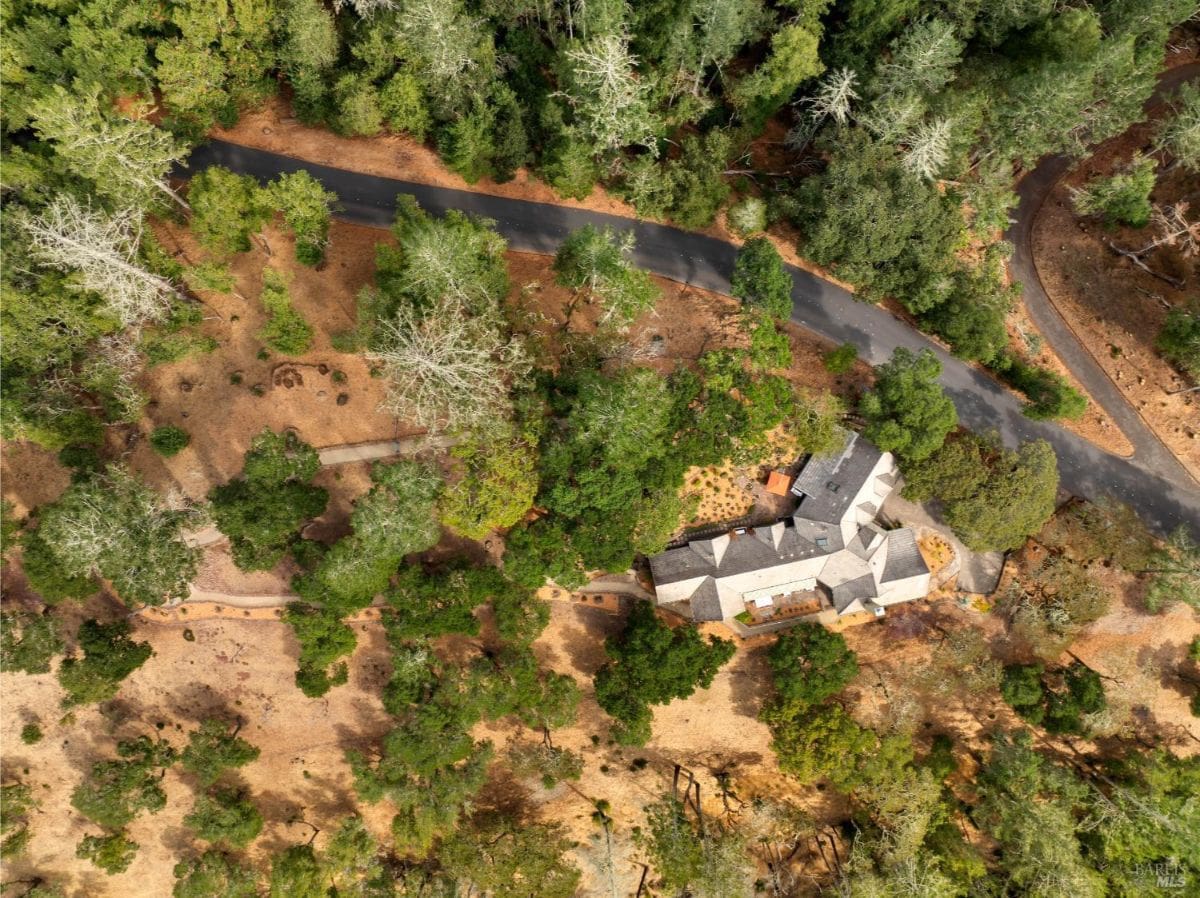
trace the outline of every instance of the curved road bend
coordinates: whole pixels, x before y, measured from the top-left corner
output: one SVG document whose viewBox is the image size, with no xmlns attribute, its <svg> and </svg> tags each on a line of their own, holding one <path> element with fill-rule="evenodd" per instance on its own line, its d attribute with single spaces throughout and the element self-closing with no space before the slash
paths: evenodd
<svg viewBox="0 0 1200 898">
<path fill-rule="evenodd" d="M 1045 158 L 1017 184 L 1019 201 L 1014 221 L 1005 236 L 1015 247 L 1008 266 L 1014 278 L 1022 283 L 1024 302 L 1032 320 L 1056 354 L 1129 439 L 1134 448 L 1134 459 L 1147 469 L 1161 473 L 1171 480 L 1195 488 L 1195 481 L 1147 424 L 1063 318 L 1043 289 L 1033 256 L 1031 238 L 1037 214 L 1049 193 L 1057 183 L 1077 162 L 1069 157 L 1057 155 Z M 1200 75 L 1200 63 L 1191 63 L 1168 70 L 1160 77 L 1157 88 L 1145 108 L 1149 110 L 1183 82 Z"/>
<path fill-rule="evenodd" d="M 794 279 L 792 320 L 826 338 L 856 344 L 863 358 L 874 365 L 886 361 L 896 347 L 931 348 L 944 364 L 942 383 L 957 406 L 962 423 L 975 430 L 997 429 L 1008 445 L 1039 437 L 1051 442 L 1058 456 L 1062 486 L 1072 493 L 1089 499 L 1108 494 L 1131 505 L 1153 529 L 1163 534 L 1184 522 L 1200 534 L 1200 489 L 1153 472 L 1139 460 L 1126 460 L 1105 452 L 1055 425 L 1030 420 L 1021 413 L 1021 404 L 985 374 L 958 361 L 909 326 L 877 306 L 855 300 L 849 292 L 806 271 L 788 265 Z M 215 140 L 192 151 L 189 169 L 196 170 L 217 164 L 267 180 L 284 173 L 306 169 L 340 197 L 340 219 L 385 229 L 392 222 L 397 194 L 412 195 L 425 209 L 437 215 L 455 209 L 491 218 L 514 250 L 551 254 L 568 233 L 587 224 L 632 231 L 637 241 L 634 256 L 638 265 L 660 276 L 728 295 L 736 247 L 723 241 L 658 224 L 550 204 L 523 201 L 357 173 Z"/>
</svg>

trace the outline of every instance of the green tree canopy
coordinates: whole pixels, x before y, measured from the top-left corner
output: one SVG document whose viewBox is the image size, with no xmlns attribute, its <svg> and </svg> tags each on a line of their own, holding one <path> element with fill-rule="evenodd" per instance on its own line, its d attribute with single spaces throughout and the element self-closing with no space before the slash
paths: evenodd
<svg viewBox="0 0 1200 898">
<path fill-rule="evenodd" d="M 947 435 L 957 424 L 957 411 L 937 381 L 942 369 L 941 364 L 929 349 L 915 354 L 900 346 L 896 349 L 891 360 L 878 368 L 875 388 L 863 396 L 859 408 L 868 422 L 863 434 L 883 450 L 895 453 L 902 461 L 913 462 L 927 458 L 941 447 Z"/>
<path fill-rule="evenodd" d="M 1124 224 L 1140 228 L 1148 224 L 1153 210 L 1150 201 L 1150 195 L 1156 180 L 1156 163 L 1154 159 L 1135 155 L 1128 165 L 1111 176 L 1092 179 L 1084 187 L 1073 192 L 1072 200 L 1077 211 L 1083 215 L 1101 216 L 1109 225 Z"/>
<path fill-rule="evenodd" d="M 1151 555 L 1148 568 L 1152 578 L 1146 594 L 1147 605 L 1151 610 L 1156 611 L 1174 602 L 1181 602 L 1195 608 L 1200 607 L 1200 546 L 1191 536 L 1185 526 L 1181 525 L 1169 536 L 1164 545 Z"/>
<path fill-rule="evenodd" d="M 963 238 L 964 224 L 954 197 L 941 194 L 933 184 L 906 169 L 895 157 L 894 149 L 856 130 L 837 134 L 836 153 L 823 174 L 803 180 L 796 194 L 795 219 L 805 236 L 799 252 L 817 263 L 831 266 L 835 274 L 853 284 L 862 295 L 875 300 L 893 294 L 913 313 L 923 313 L 948 298 L 949 276 L 954 266 L 954 253 Z"/>
<path fill-rule="evenodd" d="M 109 580 L 122 599 L 132 605 L 157 605 L 169 599 L 185 599 L 196 570 L 198 551 L 183 544 L 183 528 L 196 518 L 193 509 L 172 507 L 125 469 L 113 466 L 104 474 L 71 485 L 57 501 L 41 509 L 38 535 L 60 565 L 62 573 L 78 577 L 98 574 Z"/>
<path fill-rule="evenodd" d="M 649 705 L 669 703 L 672 699 L 689 697 L 697 688 L 708 688 L 720 667 L 731 658 L 735 650 L 733 642 L 713 637 L 704 638 L 690 625 L 673 629 L 660 621 L 651 603 L 639 602 L 634 607 L 623 630 L 606 640 L 605 647 L 610 660 L 595 674 L 596 697 L 601 707 L 618 721 L 617 739 L 633 744 L 643 744 L 649 737 Z"/>
<path fill-rule="evenodd" d="M 327 898 L 329 887 L 315 852 L 311 845 L 293 845 L 274 857 L 272 861 L 269 881 L 269 898 Z"/>
<path fill-rule="evenodd" d="M 143 735 L 135 740 L 118 742 L 116 749 L 120 760 L 101 761 L 93 765 L 88 776 L 72 793 L 70 804 L 90 820 L 112 831 L 121 830 L 143 810 L 156 813 L 166 806 L 166 795 L 160 784 L 162 770 L 172 764 L 176 753 L 164 739 L 155 741 Z"/>
<path fill-rule="evenodd" d="M 664 887 L 702 898 L 750 898 L 755 894 L 753 862 L 747 850 L 744 834 L 713 821 L 697 826 L 690 820 L 682 803 L 671 796 L 650 804 L 646 809 L 648 829 L 639 839 L 649 854 L 652 864 Z"/>
<path fill-rule="evenodd" d="M 628 258 L 634 246 L 633 233 L 628 231 L 619 235 L 608 228 L 601 230 L 588 224 L 570 234 L 560 245 L 555 256 L 554 266 L 559 284 L 580 291 L 586 291 L 601 307 L 601 322 L 623 329 L 640 314 L 652 308 L 659 297 L 659 291 L 647 273 L 632 266 Z"/>
<path fill-rule="evenodd" d="M 83 838 L 76 847 L 76 857 L 89 860 L 97 867 L 110 875 L 124 872 L 131 865 L 139 847 L 138 843 L 133 842 L 123 831 L 102 836 L 90 835 Z"/>
<path fill-rule="evenodd" d="M 515 428 L 500 428 L 498 433 L 472 438 L 453 448 L 450 453 L 463 464 L 463 477 L 448 486 L 441 500 L 439 508 L 441 520 L 445 525 L 471 539 L 480 540 L 496 529 L 507 528 L 518 523 L 533 505 L 538 486 L 536 436 L 517 433 Z"/>
<path fill-rule="evenodd" d="M 229 856 L 218 851 L 210 849 L 197 857 L 179 862 L 174 868 L 175 883 L 172 894 L 173 898 L 259 898 L 258 877 L 251 869 L 241 866 Z"/>
<path fill-rule="evenodd" d="M 194 176 L 189 184 L 188 199 L 193 211 L 190 226 L 192 231 L 205 246 L 224 254 L 248 251 L 251 247 L 250 238 L 268 222 L 273 212 L 270 195 L 250 175 L 238 175 L 219 166 L 211 166 Z"/>
<path fill-rule="evenodd" d="M 967 545 L 978 551 L 1017 549 L 1030 536 L 1038 532 L 1054 512 L 1058 487 L 1057 462 L 1052 447 L 1043 440 L 1024 443 L 1015 452 L 1002 446 L 994 435 L 985 436 L 963 433 L 948 441 L 933 454 L 906 467 L 904 495 L 919 502 L 938 497 L 944 503 L 946 520 Z"/>
<path fill-rule="evenodd" d="M 147 661 L 153 653 L 149 643 L 135 641 L 129 638 L 132 627 L 126 620 L 119 620 L 105 625 L 90 618 L 80 625 L 76 641 L 83 653 L 83 657 L 68 657 L 61 662 L 58 672 L 59 683 L 66 693 L 62 703 L 67 707 L 106 701 L 117 694 L 121 681 Z"/>
<path fill-rule="evenodd" d="M 316 265 L 323 260 L 328 240 L 332 205 L 337 201 L 337 194 L 324 189 L 323 185 L 307 171 L 302 170 L 282 175 L 268 186 L 272 201 L 296 237 L 295 255 L 298 260 L 307 265 Z"/>
<path fill-rule="evenodd" d="M 275 566 L 298 537 L 298 531 L 305 522 L 325 511 L 328 495 L 326 490 L 308 483 L 320 468 L 316 451 L 290 431 L 277 435 L 267 429 L 253 439 L 246 454 L 243 477 L 213 489 L 208 496 L 217 528 L 229 538 L 234 561 L 242 570 L 268 570 Z"/>
<path fill-rule="evenodd" d="M 231 731 L 229 724 L 220 720 L 210 719 L 203 722 L 198 729 L 191 733 L 188 744 L 180 754 L 181 766 L 196 777 L 203 786 L 210 786 L 218 780 L 224 771 L 241 767 L 257 759 L 260 753 L 259 749 L 236 735 L 236 729 Z"/>
<path fill-rule="evenodd" d="M 785 320 L 790 319 L 792 308 L 792 278 L 785 270 L 781 256 L 767 237 L 755 237 L 747 241 L 738 251 L 731 281 L 731 293 L 748 306 L 761 309 L 774 319 Z"/>
<path fill-rule="evenodd" d="M 524 898 L 534 887 L 539 898 L 572 898 L 577 892 L 581 873 L 563 856 L 572 844 L 557 825 L 523 824 L 508 818 L 497 817 L 459 830 L 440 846 L 438 855 L 446 874 L 461 886 L 495 898 Z"/>
<path fill-rule="evenodd" d="M 48 673 L 51 668 L 50 661 L 63 650 L 64 642 L 59 632 L 57 619 L 47 613 L 16 612 L 10 613 L 6 611 L 0 617 L 0 668 L 11 671 L 18 670 L 30 674 Z"/>
<path fill-rule="evenodd" d="M 768 652 L 768 663 L 772 671 L 774 687 L 781 701 L 807 706 L 816 705 L 838 692 L 856 676 L 859 668 L 854 653 L 850 650 L 841 634 L 832 632 L 818 624 L 805 623 L 782 634 Z"/>
<path fill-rule="evenodd" d="M 255 804 L 238 789 L 216 788 L 197 797 L 193 810 L 184 817 L 184 824 L 193 830 L 198 837 L 213 843 L 223 843 L 234 848 L 243 848 L 257 837 L 263 826 L 263 818 Z"/>
</svg>

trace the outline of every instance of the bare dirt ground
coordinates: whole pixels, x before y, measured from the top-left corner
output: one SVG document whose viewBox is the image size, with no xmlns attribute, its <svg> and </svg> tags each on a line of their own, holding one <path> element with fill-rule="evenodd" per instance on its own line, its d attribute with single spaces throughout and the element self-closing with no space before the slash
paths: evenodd
<svg viewBox="0 0 1200 898">
<path fill-rule="evenodd" d="M 159 489 L 175 488 L 195 498 L 239 473 L 249 441 L 264 428 L 294 428 L 302 439 L 317 447 L 395 438 L 411 432 L 378 407 L 386 391 L 382 380 L 371 377 L 366 361 L 360 355 L 337 352 L 330 344 L 330 335 L 354 326 L 355 295 L 374 277 L 374 244 L 389 238 L 383 231 L 334 222 L 326 264 L 319 271 L 295 262 L 291 238 L 271 226 L 264 233 L 273 254 L 269 258 L 261 245 L 228 260 L 236 279 L 235 294 L 202 293 L 207 318 L 202 331 L 220 343 L 215 351 L 149 369 L 142 382 L 151 399 L 143 429 L 165 424 L 180 426 L 192 435 L 192 444 L 173 458 L 161 459 L 144 439 L 136 443 L 128 461 Z M 270 353 L 263 359 L 263 344 L 256 336 L 267 319 L 260 300 L 263 273 L 267 266 L 284 274 L 294 306 L 314 329 L 311 350 L 296 358 Z M 161 242 L 181 259 L 192 263 L 212 259 L 183 228 L 166 222 L 158 229 Z"/>
<path fill-rule="evenodd" d="M 2 441 L 0 445 L 0 485 L 3 491 L 3 498 L 13 504 L 12 513 L 18 520 L 25 517 L 36 507 L 56 499 L 69 486 L 70 478 L 68 470 L 59 463 L 55 454 L 33 443 L 20 441 Z"/>
<path fill-rule="evenodd" d="M 292 115 L 287 102 L 275 97 L 258 110 L 245 112 L 233 129 L 214 128 L 213 137 L 322 164 L 346 167 L 345 160 L 353 159 L 353 170 L 382 176 L 536 202 L 543 202 L 636 218 L 636 210 L 599 186 L 583 201 L 560 198 L 550 187 L 522 168 L 512 181 L 500 185 L 486 178 L 472 185 L 444 166 L 433 149 L 402 134 L 387 134 L 369 138 L 343 138 L 325 129 L 302 125 Z M 1133 447 L 1094 402 L 1081 420 L 1061 422 L 1067 429 L 1114 454 L 1130 456 Z M 796 252 L 798 233 L 790 226 L 778 222 L 767 235 L 786 261 L 853 291 L 853 287 Z M 765 134 L 751 145 L 750 152 L 758 169 L 786 171 L 782 142 L 787 128 L 773 121 Z M 1087 394 L 1054 355 L 1044 348 L 1032 353 L 1022 335 L 1036 332 L 1020 311 L 1014 311 L 1009 322 L 1013 345 L 1037 362 L 1066 377 L 1078 389 Z M 723 212 L 703 233 L 740 245 L 742 238 L 729 229 Z M 901 317 L 908 317 L 891 302 L 887 308 Z"/>
<path fill-rule="evenodd" d="M 2 674 L 6 781 L 14 777 L 33 784 L 42 801 L 28 855 L 7 864 L 6 880 L 20 879 L 32 871 L 50 875 L 68 885 L 70 895 L 160 898 L 171 893 L 173 863 L 192 850 L 192 839 L 181 820 L 191 807 L 194 785 L 176 768 L 163 781 L 168 807 L 159 815 L 138 817 L 128 831 L 141 848 L 129 871 L 110 878 L 74 856 L 74 846 L 84 835 L 97 831 L 69 806 L 70 793 L 93 761 L 110 758 L 117 739 L 157 733 L 179 747 L 197 722 L 211 716 L 246 722 L 241 734 L 262 749 L 261 758 L 241 771 L 268 823 L 249 853 L 250 860 L 264 865 L 287 844 L 307 842 L 312 831 L 301 819 L 321 825 L 352 812 L 354 806 L 344 750 L 364 743 L 388 727 L 377 694 L 385 648 L 377 624 L 359 635 L 363 647 L 354 659 L 351 685 L 315 702 L 307 699 L 293 685 L 296 649 L 288 626 L 266 620 L 199 620 L 165 625 L 135 618 L 135 635 L 152 643 L 156 655 L 124 683 L 118 699 L 99 708 L 85 708 L 64 719 L 58 706 L 62 694 L 53 675 Z M 17 745 L 13 735 L 24 723 L 37 719 L 46 736 L 37 746 Z M 384 808 L 365 806 L 367 823 L 381 836 L 386 834 L 389 816 Z"/>
<path fill-rule="evenodd" d="M 365 610 L 354 625 L 360 636 L 349 683 L 320 700 L 308 700 L 292 685 L 296 648 L 288 627 L 277 620 L 278 609 L 237 609 L 212 604 L 149 612 L 134 619 L 136 638 L 150 640 L 156 655 L 126 681 L 117 701 L 62 717 L 61 692 L 52 676 L 2 675 L 4 733 L 36 720 L 47 735 L 36 747 L 7 743 L 4 776 L 34 783 L 42 799 L 29 855 L 9 865 L 7 879 L 52 871 L 82 895 L 156 898 L 169 892 L 172 865 L 195 848 L 181 818 L 190 808 L 194 786 L 176 769 L 165 778 L 169 807 L 158 815 L 139 817 L 129 831 L 142 848 L 129 872 L 109 878 L 74 857 L 74 844 L 93 829 L 68 805 L 70 793 L 92 761 L 110 757 L 116 739 L 157 732 L 180 746 L 195 723 L 211 715 L 244 720 L 243 735 L 262 749 L 261 758 L 240 772 L 268 821 L 247 856 L 263 867 L 285 845 L 308 840 L 311 822 L 325 831 L 316 838 L 320 848 L 332 822 L 355 809 L 345 749 L 366 747 L 389 727 L 377 696 L 388 671 L 387 649 L 373 609 Z M 748 639 L 708 689 L 654 711 L 654 737 L 644 749 L 622 749 L 608 741 L 608 723 L 591 693 L 591 677 L 604 661 L 603 639 L 621 627 L 619 615 L 575 602 L 553 601 L 550 625 L 534 647 L 542 664 L 575 677 L 584 694 L 577 723 L 554 734 L 554 742 L 584 756 L 582 779 L 547 790 L 534 781 L 516 782 L 500 763 L 480 803 L 516 804 L 538 819 L 560 822 L 579 844 L 572 854 L 585 873 L 584 895 L 604 894 L 606 880 L 597 872 L 603 839 L 592 817 L 597 799 L 610 801 L 617 872 L 637 882 L 640 858 L 631 838 L 647 804 L 668 793 L 675 763 L 695 774 L 707 814 L 738 819 L 749 813 L 744 803 L 758 793 L 793 799 L 820 820 L 836 820 L 845 809 L 827 792 L 778 777 L 768 731 L 757 719 L 768 681 L 763 657 L 770 639 Z M 951 734 L 963 763 L 985 746 L 987 733 L 1019 723 L 997 694 L 977 696 L 931 692 L 928 666 L 943 629 L 973 626 L 1002 648 L 1002 625 L 998 619 L 946 601 L 911 605 L 878 622 L 845 630 L 863 670 L 846 695 L 848 705 L 865 724 L 913 734 L 921 748 L 934 733 Z M 1200 734 L 1173 673 L 1200 624 L 1185 608 L 1150 617 L 1139 610 L 1134 590 L 1125 589 L 1111 613 L 1086 631 L 1073 650 L 1105 676 L 1111 704 L 1125 718 L 1173 735 L 1171 749 L 1184 754 L 1196 751 Z M 480 725 L 475 734 L 502 749 L 512 740 L 537 741 L 541 736 L 505 721 Z M 386 803 L 362 808 L 369 826 L 385 839 L 391 812 Z M 728 774 L 733 796 L 723 802 L 718 777 Z M 475 640 L 460 640 L 454 651 L 478 652 Z M 708 625 L 708 632 L 728 637 L 721 625 Z"/>
<path fill-rule="evenodd" d="M 1129 162 L 1135 152 L 1150 150 L 1153 133 L 1166 107 L 1160 107 L 1150 120 L 1099 146 L 1096 153 L 1062 180 L 1046 199 L 1033 228 L 1033 249 L 1039 275 L 1049 297 L 1085 346 L 1155 433 L 1195 477 L 1200 477 L 1200 393 L 1168 394 L 1188 386 L 1183 376 L 1158 354 L 1153 344 L 1170 308 L 1181 305 L 1200 288 L 1200 260 L 1186 258 L 1174 247 L 1162 247 L 1145 259 L 1151 268 L 1187 281 L 1179 290 L 1113 253 L 1104 241 L 1129 249 L 1138 249 L 1153 239 L 1152 226 L 1139 230 L 1127 227 L 1107 228 L 1101 222 L 1076 216 L 1069 191 L 1098 176 L 1107 176 Z M 1200 183 L 1178 165 L 1159 178 L 1152 195 L 1152 203 L 1189 202 L 1194 210 L 1200 206 Z"/>
</svg>

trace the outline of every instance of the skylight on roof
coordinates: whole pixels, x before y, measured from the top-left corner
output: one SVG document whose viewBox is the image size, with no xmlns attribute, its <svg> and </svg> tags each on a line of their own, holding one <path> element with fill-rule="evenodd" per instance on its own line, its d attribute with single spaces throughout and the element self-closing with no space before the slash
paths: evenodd
<svg viewBox="0 0 1200 898">
<path fill-rule="evenodd" d="M 840 485 L 830 480 L 827 484 L 827 488 L 832 492 L 836 493 L 840 489 Z"/>
<path fill-rule="evenodd" d="M 819 547 L 827 547 L 829 542 L 827 537 L 822 536 L 815 539 L 815 544 Z"/>
</svg>

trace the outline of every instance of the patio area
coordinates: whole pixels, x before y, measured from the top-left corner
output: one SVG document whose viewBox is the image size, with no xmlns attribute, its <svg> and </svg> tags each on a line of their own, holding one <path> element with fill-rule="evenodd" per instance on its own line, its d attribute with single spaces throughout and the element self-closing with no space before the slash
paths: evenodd
<svg viewBox="0 0 1200 898">
<path fill-rule="evenodd" d="M 827 596 L 818 588 L 794 591 L 770 597 L 759 597 L 752 601 L 745 601 L 745 610 L 736 617 L 747 626 L 811 615 L 831 606 Z"/>
</svg>

